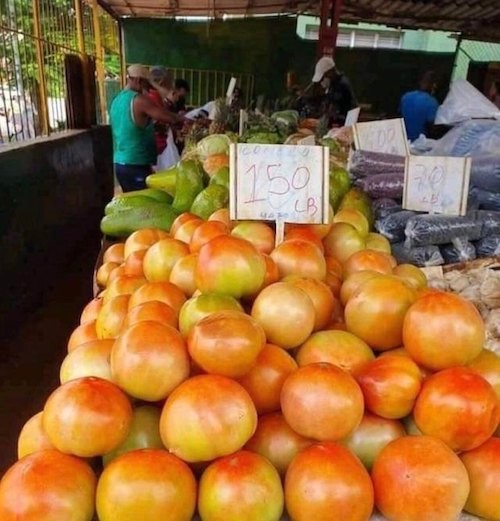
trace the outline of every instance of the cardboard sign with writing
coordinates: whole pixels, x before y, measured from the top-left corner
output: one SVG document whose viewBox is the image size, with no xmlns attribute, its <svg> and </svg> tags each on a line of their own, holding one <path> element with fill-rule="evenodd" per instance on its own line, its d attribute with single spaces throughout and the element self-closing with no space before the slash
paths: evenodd
<svg viewBox="0 0 500 521">
<path fill-rule="evenodd" d="M 348 111 L 345 121 L 344 126 L 347 127 L 351 127 L 357 123 L 359 118 L 361 108 L 359 107 L 358 107 Z"/>
<path fill-rule="evenodd" d="M 406 161 L 403 201 L 403 208 L 410 210 L 449 215 L 465 215 L 467 208 L 467 200 L 469 188 L 471 164 L 471 158 L 420 156 L 409 156 Z"/>
<path fill-rule="evenodd" d="M 237 144 L 230 147 L 230 219 L 235 220 L 254 220 L 275 221 L 277 226 L 277 243 L 282 242 L 285 223 L 300 223 L 319 224 L 328 222 L 329 210 L 329 148 L 317 146 L 285 145 Z"/>
<path fill-rule="evenodd" d="M 353 128 L 354 132 L 354 141 L 357 150 L 363 150 L 371 152 L 378 152 L 404 156 L 409 155 L 409 146 L 403 119 L 390 119 L 370 122 L 356 123 Z"/>
</svg>

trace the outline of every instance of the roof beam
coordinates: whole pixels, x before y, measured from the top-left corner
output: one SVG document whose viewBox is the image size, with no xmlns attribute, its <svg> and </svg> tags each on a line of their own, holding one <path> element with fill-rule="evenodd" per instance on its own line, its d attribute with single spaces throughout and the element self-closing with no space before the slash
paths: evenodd
<svg viewBox="0 0 500 521">
<path fill-rule="evenodd" d="M 117 20 L 119 20 L 119 16 L 112 8 L 108 3 L 103 0 L 97 0 L 98 5 L 113 18 Z"/>
</svg>

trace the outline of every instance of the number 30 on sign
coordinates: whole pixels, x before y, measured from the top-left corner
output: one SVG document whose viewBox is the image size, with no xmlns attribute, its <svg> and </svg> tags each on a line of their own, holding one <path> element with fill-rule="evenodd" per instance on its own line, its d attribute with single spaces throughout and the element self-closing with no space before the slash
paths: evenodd
<svg viewBox="0 0 500 521">
<path fill-rule="evenodd" d="M 277 225 L 277 243 L 282 239 L 284 223 L 297 223 L 320 224 L 328 222 L 329 210 L 329 152 L 327 147 L 311 146 L 240 144 L 231 146 L 230 181 L 230 219 L 235 220 L 260 220 L 275 221 Z"/>
</svg>

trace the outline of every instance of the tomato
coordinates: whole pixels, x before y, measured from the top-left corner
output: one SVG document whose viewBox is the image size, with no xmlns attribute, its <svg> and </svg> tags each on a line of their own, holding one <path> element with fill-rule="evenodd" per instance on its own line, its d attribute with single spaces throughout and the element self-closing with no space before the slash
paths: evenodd
<svg viewBox="0 0 500 521">
<path fill-rule="evenodd" d="M 97 271 L 96 276 L 96 280 L 98 285 L 102 288 L 107 286 L 110 280 L 111 274 L 114 270 L 119 268 L 121 265 L 115 262 L 104 262 Z M 124 271 L 124 265 L 123 268 Z"/>
<path fill-rule="evenodd" d="M 69 353 L 70 352 L 75 349 L 79 346 L 86 343 L 97 339 L 96 321 L 95 320 L 86 322 L 78 326 L 72 333 L 68 341 L 67 349 Z"/>
<path fill-rule="evenodd" d="M 282 278 L 292 275 L 307 278 L 313 278 L 321 280 L 325 279 L 327 271 L 325 258 L 321 250 L 311 242 L 298 239 L 291 239 L 283 242 L 273 250 L 270 255 L 276 264 Z"/>
<path fill-rule="evenodd" d="M 130 298 L 130 295 L 120 295 L 115 297 L 102 306 L 95 324 L 98 339 L 114 339 L 120 334 L 128 311 Z"/>
<path fill-rule="evenodd" d="M 227 225 L 230 229 L 232 228 L 234 223 L 230 220 L 229 212 L 229 208 L 222 208 L 212 213 L 208 219 L 210 221 L 217 221 L 222 222 Z"/>
<path fill-rule="evenodd" d="M 144 302 L 130 309 L 125 319 L 123 327 L 126 328 L 143 321 L 155 321 L 176 328 L 178 324 L 177 314 L 172 307 L 165 303 L 160 301 L 153 300 Z"/>
<path fill-rule="evenodd" d="M 148 250 L 140 250 L 132 253 L 128 256 L 124 264 L 124 271 L 126 276 L 133 277 L 137 277 L 144 278 L 143 263 L 144 258 Z"/>
<path fill-rule="evenodd" d="M 142 250 L 146 250 L 159 241 L 169 237 L 169 233 L 158 229 L 150 229 L 146 228 L 133 232 L 127 239 L 124 248 L 124 261 L 134 252 Z"/>
<path fill-rule="evenodd" d="M 175 285 L 169 282 L 154 282 L 152 283 L 148 283 L 140 288 L 131 296 L 129 306 L 130 311 L 136 306 L 145 302 L 156 301 L 162 302 L 170 306 L 175 312 L 178 315 L 186 300 L 184 293 Z"/>
<path fill-rule="evenodd" d="M 202 293 L 218 293 L 238 298 L 254 295 L 262 287 L 266 273 L 266 265 L 262 256 L 251 243 L 245 240 L 230 236 L 219 236 L 201 248 L 196 271 L 196 283 Z"/>
<path fill-rule="evenodd" d="M 88 464 L 79 459 L 69 455 L 63 454 L 55 450 L 44 450 L 32 454 L 23 458 L 11 467 L 0 482 L 0 520 L 8 521 L 92 521 L 94 514 L 94 503 L 96 483 L 96 478 Z"/>
<path fill-rule="evenodd" d="M 119 264 L 121 264 L 125 261 L 124 250 L 125 246 L 124 243 L 117 243 L 113 244 L 107 248 L 103 256 L 103 263 L 112 262 Z"/>
<path fill-rule="evenodd" d="M 121 295 L 131 295 L 139 288 L 146 283 L 145 279 L 141 277 L 133 277 L 124 275 L 117 277 L 112 281 L 108 285 L 105 293 L 103 299 L 103 305 L 105 305 L 109 302 L 114 298 Z"/>
<path fill-rule="evenodd" d="M 169 397 L 164 406 L 160 422 L 160 431 L 163 442 L 170 452 L 188 462 L 197 462 L 210 461 L 216 458 L 228 455 L 242 448 L 253 435 L 257 426 L 257 414 L 251 398 L 242 386 L 230 379 L 216 375 L 200 375 L 183 382 Z"/>
<path fill-rule="evenodd" d="M 325 254 L 336 258 L 339 262 L 344 263 L 353 254 L 364 249 L 365 249 L 365 241 L 354 227 L 346 223 L 337 223 L 332 226 L 331 230 L 324 240 Z"/>
<path fill-rule="evenodd" d="M 198 510 L 202 521 L 221 521 L 221 514 L 226 520 L 237 521 L 257 520 L 262 521 L 280 521 L 283 513 L 284 503 L 284 496 L 280 478 L 276 470 L 268 460 L 258 454 L 246 451 L 241 451 L 218 460 L 210 465 L 204 472 L 200 480 L 198 504 Z"/>
<path fill-rule="evenodd" d="M 203 245 L 209 242 L 216 237 L 229 234 L 229 227 L 225 224 L 219 221 L 207 221 L 196 228 L 191 238 L 191 241 L 189 246 L 191 253 L 198 253 Z"/>
<path fill-rule="evenodd" d="M 181 258 L 174 265 L 170 274 L 170 282 L 182 290 L 187 297 L 191 297 L 195 293 L 196 289 L 195 273 L 198 260 L 198 254 L 194 253 Z"/>
<path fill-rule="evenodd" d="M 309 337 L 313 330 L 316 318 L 316 313 L 313 303 L 305 291 L 289 283 L 280 282 L 273 284 L 262 290 L 254 302 L 251 314 L 263 328 L 269 342 L 286 349 L 290 349 L 299 346 Z"/>
<path fill-rule="evenodd" d="M 285 482 L 285 493 L 286 507 L 293 521 L 335 520 L 350 521 L 368 521 L 372 515 L 374 500 L 373 487 L 369 475 L 359 460 L 344 447 L 336 443 L 318 443 L 302 450 L 294 459 L 288 469 Z"/>
<path fill-rule="evenodd" d="M 356 293 L 360 291 L 364 284 L 368 281 L 374 278 L 380 277 L 381 274 L 374 271 L 358 271 L 345 279 L 342 285 L 340 293 L 340 299 L 342 304 L 346 306 L 348 302 Z"/>
<path fill-rule="evenodd" d="M 143 268 L 146 279 L 150 282 L 165 282 L 169 281 L 171 271 L 178 260 L 186 256 L 190 253 L 189 248 L 185 243 L 175 239 L 168 238 L 162 240 L 151 246 L 144 257 Z"/>
<path fill-rule="evenodd" d="M 400 347 L 402 348 L 398 348 L 387 351 L 385 351 L 379 354 L 379 357 L 391 356 L 403 357 L 411 359 L 411 358 L 409 354 L 404 347 Z M 431 374 L 432 374 L 432 372 L 426 369 L 419 366 L 419 369 L 423 379 L 424 378 L 425 378 Z"/>
<path fill-rule="evenodd" d="M 131 424 L 127 437 L 124 442 L 113 451 L 103 456 L 103 462 L 105 466 L 118 457 L 128 452 L 141 449 L 164 449 L 159 430 L 159 426 L 161 411 L 157 406 L 145 405 L 136 408 L 133 412 Z"/>
<path fill-rule="evenodd" d="M 87 376 L 93 376 L 112 381 L 109 359 L 114 340 L 110 339 L 104 339 L 102 340 L 95 340 L 82 345 L 71 351 L 65 358 L 60 369 L 60 381 L 62 385 L 68 381 Z"/>
<path fill-rule="evenodd" d="M 423 271 L 419 268 L 415 266 L 408 264 L 402 264 L 395 267 L 393 271 L 393 274 L 400 277 L 412 286 L 417 290 L 421 290 L 427 287 L 427 278 Z"/>
<path fill-rule="evenodd" d="M 281 399 L 282 411 L 285 419 L 292 429 L 303 436 L 321 441 L 336 441 L 345 437 L 358 427 L 362 419 L 364 410 L 363 396 L 360 388 L 352 376 L 338 367 L 325 363 L 318 363 L 301 367 L 287 378 L 282 388 Z"/>
<path fill-rule="evenodd" d="M 388 520 L 423 521 L 456 521 L 466 502 L 469 491 L 469 481 L 466 469 L 458 457 L 440 440 L 425 436 L 408 436 L 396 439 L 386 446 L 375 461 L 372 472 L 372 479 L 375 491 L 375 504 L 380 511 Z"/>
<path fill-rule="evenodd" d="M 441 371 L 427 378 L 415 405 L 414 413 L 415 421 L 418 427 L 424 434 L 438 438 L 443 441 L 455 451 L 472 450 L 480 445 L 493 435 L 498 426 L 500 419 L 500 405 L 493 387 L 483 378 L 471 369 L 458 367 Z"/>
<path fill-rule="evenodd" d="M 391 245 L 387 238 L 380 234 L 376 233 L 369 233 L 366 239 L 366 249 L 382 252 L 390 255 L 392 250 Z"/>
<path fill-rule="evenodd" d="M 422 436 L 423 434 L 418 428 L 415 423 L 414 419 L 412 415 L 409 416 L 402 420 L 403 424 L 408 435 L 415 436 Z"/>
<path fill-rule="evenodd" d="M 293 358 L 284 350 L 271 344 L 267 344 L 258 355 L 256 363 L 245 375 L 238 379 L 238 382 L 247 390 L 255 405 L 258 414 L 264 414 L 280 410 L 280 397 L 282 386 L 288 375 L 297 369 L 297 364 Z"/>
<path fill-rule="evenodd" d="M 53 392 L 46 402 L 43 413 L 43 427 L 52 444 L 62 452 L 81 457 L 91 457 L 103 455 L 113 450 L 125 440 L 131 423 L 132 411 L 129 400 L 117 386 L 103 379 L 90 377 L 70 381 L 64 384 Z"/>
<path fill-rule="evenodd" d="M 347 278 L 357 272 L 370 271 L 388 275 L 392 274 L 393 268 L 393 260 L 390 255 L 372 250 L 362 250 L 351 255 L 344 264 L 344 278 Z"/>
<path fill-rule="evenodd" d="M 126 265 L 122 264 L 116 267 L 109 272 L 109 276 L 108 277 L 106 286 L 110 284 L 114 279 L 119 277 L 126 276 L 125 271 L 125 266 Z"/>
<path fill-rule="evenodd" d="M 85 307 L 81 315 L 80 322 L 81 325 L 88 322 L 92 322 L 96 320 L 99 312 L 103 304 L 103 298 L 95 298 L 89 302 Z"/>
<path fill-rule="evenodd" d="M 194 219 L 191 219 L 181 225 L 177 230 L 174 235 L 173 235 L 175 239 L 180 241 L 188 245 L 190 244 L 193 235 L 197 228 L 202 225 L 204 221 L 198 218 Z"/>
<path fill-rule="evenodd" d="M 384 356 L 370 362 L 355 375 L 364 395 L 366 408 L 373 413 L 386 419 L 400 419 L 411 413 L 416 399 L 420 391 L 422 383 L 422 376 L 419 368 L 410 358 L 398 356 Z"/>
<path fill-rule="evenodd" d="M 370 226 L 367 219 L 361 212 L 355 209 L 346 208 L 340 210 L 334 215 L 333 219 L 333 223 L 337 224 L 340 223 L 346 223 L 354 227 L 360 236 L 360 237 L 365 238 L 367 237 L 369 232 Z"/>
<path fill-rule="evenodd" d="M 337 330 L 330 330 L 315 333 L 302 345 L 297 354 L 296 358 L 299 366 L 305 366 L 311 364 L 323 362 L 328 363 L 341 368 L 349 373 L 354 375 L 375 358 L 373 352 L 365 342 L 348 332 Z"/>
<path fill-rule="evenodd" d="M 402 346 L 403 321 L 408 310 L 415 300 L 416 296 L 414 291 L 397 278 L 390 276 L 380 276 L 365 282 L 360 289 L 348 302 L 345 308 L 345 320 L 348 330 L 363 340 L 374 349 L 382 351 Z"/>
<path fill-rule="evenodd" d="M 276 264 L 270 256 L 265 254 L 261 254 L 265 262 L 266 268 L 266 272 L 263 284 L 260 290 L 264 289 L 266 287 L 279 281 L 280 277 L 278 268 Z"/>
<path fill-rule="evenodd" d="M 42 420 L 43 412 L 39 412 L 28 420 L 24 425 L 20 433 L 18 440 L 18 459 L 38 451 L 43 450 L 54 449 L 54 448 L 43 428 Z"/>
<path fill-rule="evenodd" d="M 305 231 L 314 233 L 318 238 L 323 239 L 327 236 L 333 225 L 333 220 L 334 214 L 333 207 L 329 206 L 328 224 L 287 224 L 285 228 L 286 233 L 293 232 L 297 230 Z"/>
<path fill-rule="evenodd" d="M 471 488 L 469 497 L 465 506 L 465 510 L 474 515 L 493 521 L 500 521 L 500 439 L 492 438 L 476 449 L 463 453 L 460 457 L 466 468 L 469 476 Z"/>
<path fill-rule="evenodd" d="M 117 339 L 112 349 L 110 362 L 113 381 L 129 395 L 140 400 L 153 402 L 165 399 L 179 384 L 189 377 L 190 369 L 190 364 L 184 340 L 178 331 L 170 326 L 151 321 L 143 321 L 127 328 Z"/>
<path fill-rule="evenodd" d="M 496 393 L 498 398 L 500 399 L 500 356 L 493 352 L 486 349 L 483 349 L 478 356 L 473 361 L 468 364 L 468 367 L 476 372 L 491 384 Z"/>
<path fill-rule="evenodd" d="M 204 294 L 187 300 L 181 309 L 179 317 L 179 328 L 182 335 L 186 338 L 193 327 L 202 319 L 214 313 L 226 310 L 243 311 L 243 309 L 238 301 L 232 297 L 224 295 L 214 294 Z"/>
<path fill-rule="evenodd" d="M 282 414 L 278 412 L 264 415 L 259 418 L 258 426 L 254 435 L 245 446 L 246 449 L 259 454 L 268 459 L 274 466 L 282 477 L 284 477 L 289 465 L 298 452 L 312 444 L 312 441 L 296 433 L 286 422 Z"/>
<path fill-rule="evenodd" d="M 336 275 L 338 278 L 342 279 L 343 277 L 343 268 L 342 263 L 339 262 L 336 258 L 329 256 L 325 256 L 325 260 L 327 265 L 327 270 L 332 273 Z"/>
<path fill-rule="evenodd" d="M 186 212 L 185 212 L 181 214 L 174 220 L 170 229 L 170 232 L 171 236 L 175 236 L 176 233 L 181 226 L 187 222 L 192 220 L 200 222 L 198 221 L 202 220 L 197 216 L 193 214 Z"/>
<path fill-rule="evenodd" d="M 325 328 L 331 321 L 333 317 L 335 308 L 335 298 L 329 286 L 324 282 L 317 279 L 296 277 L 287 277 L 284 281 L 302 289 L 310 298 L 315 309 L 315 317 L 314 332 Z"/>
<path fill-rule="evenodd" d="M 361 423 L 356 430 L 351 433 L 348 437 L 343 439 L 341 443 L 349 448 L 361 461 L 366 468 L 370 471 L 374 462 L 384 447 L 395 439 L 405 436 L 406 432 L 402 424 L 398 421 L 379 417 L 368 412 L 366 412 Z"/>
<path fill-rule="evenodd" d="M 409 354 L 418 364 L 435 371 L 452 367 L 466 365 L 479 355 L 483 347 L 485 338 L 485 326 L 480 314 L 472 303 L 452 293 L 438 292 L 431 292 L 418 299 L 410 308 L 405 318 L 403 330 L 403 337 L 404 345 Z"/>
<path fill-rule="evenodd" d="M 187 343 L 190 356 L 203 371 L 210 374 L 216 374 L 233 378 L 237 378 L 242 376 L 252 369 L 256 363 L 259 354 L 265 346 L 266 337 L 262 328 L 255 320 L 240 311 L 226 310 L 207 316 L 194 325 L 189 334 Z"/>
<path fill-rule="evenodd" d="M 296 227 L 285 233 L 285 242 L 291 240 L 300 240 L 312 243 L 319 248 L 323 255 L 324 253 L 324 246 L 322 240 L 314 231 L 309 228 Z"/>
<path fill-rule="evenodd" d="M 272 228 L 268 225 L 264 223 L 253 221 L 246 222 L 240 222 L 231 230 L 231 235 L 251 242 L 259 252 L 266 254 L 271 253 L 275 246 L 275 234 Z"/>
<path fill-rule="evenodd" d="M 196 507 L 196 481 L 189 467 L 176 457 L 163 450 L 144 449 L 129 452 L 112 461 L 104 470 L 98 482 L 96 501 L 97 512 L 100 521 L 191 521 Z"/>
</svg>

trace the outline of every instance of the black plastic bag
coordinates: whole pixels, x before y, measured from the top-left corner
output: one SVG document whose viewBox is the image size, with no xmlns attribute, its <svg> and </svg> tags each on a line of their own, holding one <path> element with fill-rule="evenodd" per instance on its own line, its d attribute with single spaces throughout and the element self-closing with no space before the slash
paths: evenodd
<svg viewBox="0 0 500 521">
<path fill-rule="evenodd" d="M 466 240 L 458 239 L 454 240 L 452 244 L 445 245 L 440 247 L 440 250 L 446 264 L 453 264 L 457 263 L 470 261 L 476 259 L 476 249 L 472 243 Z"/>
<path fill-rule="evenodd" d="M 392 253 L 398 262 L 399 264 L 406 263 L 413 264 L 419 267 L 426 267 L 444 265 L 444 260 L 438 246 L 433 245 L 418 247 L 408 248 L 405 243 L 399 243 L 392 246 Z"/>
<path fill-rule="evenodd" d="M 405 157 L 396 155 L 359 150 L 352 153 L 350 164 L 350 171 L 354 177 L 364 177 L 381 174 L 397 173 L 404 174 L 405 166 Z"/>
<path fill-rule="evenodd" d="M 374 199 L 383 198 L 389 198 L 397 200 L 401 200 L 403 196 L 404 180 L 404 172 L 402 173 L 397 173 L 379 174 L 357 180 L 356 184 L 372 198 Z"/>
<path fill-rule="evenodd" d="M 478 258 L 490 257 L 500 255 L 500 235 L 493 235 L 482 239 L 475 244 L 477 255 Z"/>
<path fill-rule="evenodd" d="M 471 186 L 494 193 L 500 193 L 500 157 L 493 155 L 488 156 L 476 157 L 472 160 L 471 176 L 470 180 L 471 182 Z"/>
<path fill-rule="evenodd" d="M 500 192 L 495 193 L 484 190 L 475 187 L 470 190 L 470 195 L 472 199 L 477 205 L 479 209 L 495 211 L 500 211 Z"/>
<path fill-rule="evenodd" d="M 392 243 L 404 242 L 405 238 L 405 231 L 408 220 L 416 215 L 415 212 L 404 210 L 390 214 L 375 222 L 375 227 L 378 232 L 383 235 Z"/>
<path fill-rule="evenodd" d="M 500 235 L 500 212 L 488 211 L 481 210 L 476 212 L 477 219 L 481 222 L 482 226 L 482 230 L 481 237 L 487 237 L 493 235 Z"/>
</svg>

